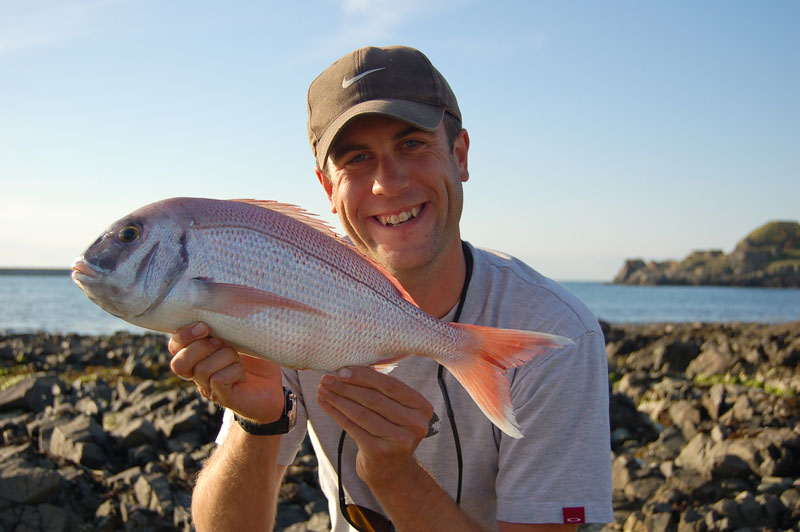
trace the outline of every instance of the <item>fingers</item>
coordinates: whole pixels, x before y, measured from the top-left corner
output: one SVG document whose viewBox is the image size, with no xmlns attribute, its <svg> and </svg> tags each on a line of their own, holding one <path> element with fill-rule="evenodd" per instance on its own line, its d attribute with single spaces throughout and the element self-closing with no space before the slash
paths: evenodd
<svg viewBox="0 0 800 532">
<path fill-rule="evenodd" d="M 210 331 L 207 325 L 203 323 L 195 323 L 184 327 L 175 332 L 170 338 L 168 344 L 168 349 L 173 356 L 178 354 L 179 351 L 195 340 L 206 337 Z"/>
<path fill-rule="evenodd" d="M 229 347 L 216 347 L 216 350 L 207 356 L 198 359 L 193 366 L 193 373 L 192 378 L 201 390 L 213 392 L 212 385 L 217 384 L 233 384 L 228 380 L 232 370 L 241 379 L 245 378 L 245 373 L 241 363 L 239 354 Z M 204 352 L 206 349 L 199 349 L 193 350 L 186 348 L 187 356 L 200 352 Z M 203 344 L 208 343 L 217 343 L 212 340 L 202 340 Z M 218 374 L 229 368 L 233 368 L 223 375 Z"/>
<path fill-rule="evenodd" d="M 240 354 L 220 339 L 208 336 L 210 329 L 206 324 L 198 323 L 181 328 L 173 334 L 169 341 L 169 349 L 173 356 L 171 367 L 174 373 L 184 379 L 194 381 L 201 395 L 248 418 L 261 422 L 270 422 L 278 418 L 283 411 L 284 401 L 280 367 L 272 362 Z"/>
<path fill-rule="evenodd" d="M 170 338 L 169 349 L 174 355 L 170 365 L 174 373 L 185 380 L 193 380 L 204 397 L 212 398 L 215 394 L 212 386 L 218 382 L 228 386 L 239 380 L 244 380 L 245 374 L 239 354 L 216 338 L 207 338 L 209 330 L 205 324 L 200 323 L 181 328 Z"/>
<path fill-rule="evenodd" d="M 356 367 L 343 369 L 335 376 L 327 375 L 322 378 L 319 390 L 320 405 L 345 428 L 357 426 L 375 437 L 398 440 L 405 440 L 409 437 L 420 440 L 426 435 L 433 409 L 432 405 L 417 391 L 391 376 L 381 374 L 369 368 Z M 329 412 L 331 408 L 337 411 L 333 413 Z M 402 446 L 406 443 L 398 441 Z"/>
<path fill-rule="evenodd" d="M 336 391 L 347 394 L 360 394 L 366 399 L 376 400 L 379 406 L 386 399 L 391 399 L 391 403 L 397 403 L 414 410 L 430 408 L 432 414 L 432 407 L 425 397 L 415 390 L 401 381 L 390 375 L 384 374 L 367 367 L 350 367 L 339 370 L 336 376 L 325 376 L 322 381 L 336 385 Z"/>
</svg>

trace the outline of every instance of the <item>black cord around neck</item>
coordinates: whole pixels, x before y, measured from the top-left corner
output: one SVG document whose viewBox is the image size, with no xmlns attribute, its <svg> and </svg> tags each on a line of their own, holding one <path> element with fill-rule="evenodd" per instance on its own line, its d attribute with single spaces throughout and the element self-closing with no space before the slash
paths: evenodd
<svg viewBox="0 0 800 532">
<path fill-rule="evenodd" d="M 444 381 L 443 374 L 444 367 L 440 364 L 438 368 L 437 379 L 441 390 L 454 439 L 458 468 L 458 481 L 456 499 L 457 505 L 460 505 L 461 492 L 462 488 L 463 460 L 458 432 L 456 427 L 455 418 L 446 385 Z M 459 302 L 452 322 L 455 323 L 459 322 L 466 298 L 472 274 L 473 266 L 473 260 L 471 252 L 466 242 L 462 241 L 462 250 L 464 255 L 466 270 L 465 279 L 463 284 Z"/>
</svg>

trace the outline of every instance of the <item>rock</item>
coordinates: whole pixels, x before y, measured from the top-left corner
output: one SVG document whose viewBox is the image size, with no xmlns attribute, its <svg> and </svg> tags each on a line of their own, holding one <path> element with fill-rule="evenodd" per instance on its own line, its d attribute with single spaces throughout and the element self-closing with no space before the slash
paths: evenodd
<svg viewBox="0 0 800 532">
<path fill-rule="evenodd" d="M 647 476 L 649 477 L 638 478 L 629 482 L 624 488 L 624 493 L 628 500 L 648 501 L 664 483 L 664 479 L 656 476 Z"/>
<path fill-rule="evenodd" d="M 703 350 L 687 367 L 686 374 L 690 379 L 701 375 L 707 376 L 726 373 L 733 367 L 735 360 L 729 348 L 711 344 L 713 345 L 705 346 Z"/>
<path fill-rule="evenodd" d="M 0 525 L 4 525 L 4 530 L 13 530 L 16 532 L 68 532 L 72 523 L 69 514 L 61 508 L 50 504 L 43 503 L 35 506 L 29 505 L 16 508 L 14 510 L 4 512 L 0 518 Z"/>
<path fill-rule="evenodd" d="M 16 459 L 3 462 L 0 466 L 0 498 L 14 503 L 25 504 L 34 504 L 48 500 L 61 489 L 62 479 L 56 471 L 37 466 L 20 459 Z"/>
<path fill-rule="evenodd" d="M 309 517 L 303 509 L 293 504 L 282 502 L 278 502 L 275 526 L 275 531 L 287 530 L 292 525 L 296 523 L 303 522 L 303 526 L 305 527 L 305 522 Z"/>
<path fill-rule="evenodd" d="M 657 440 L 647 445 L 645 449 L 645 455 L 650 458 L 654 458 L 660 461 L 670 461 L 676 458 L 687 441 L 684 437 L 680 429 L 674 426 L 665 428 L 659 435 Z"/>
<path fill-rule="evenodd" d="M 165 474 L 159 473 L 153 473 L 140 476 L 134 485 L 134 493 L 139 504 L 143 507 L 156 512 L 163 517 L 168 517 L 172 521 L 173 505 L 170 484 Z"/>
<path fill-rule="evenodd" d="M 792 486 L 792 479 L 790 478 L 776 477 L 766 476 L 761 478 L 761 482 L 758 486 L 757 491 L 763 493 L 778 495 Z"/>
<path fill-rule="evenodd" d="M 49 450 L 54 455 L 91 468 L 98 469 L 103 467 L 108 457 L 104 449 L 106 434 L 93 418 L 83 415 L 68 423 L 55 427 L 52 434 Z"/>
<path fill-rule="evenodd" d="M 755 412 L 753 403 L 746 394 L 742 394 L 737 397 L 731 410 L 733 418 L 737 421 L 742 422 L 751 420 L 753 417 Z"/>
<path fill-rule="evenodd" d="M 701 419 L 701 413 L 691 402 L 687 400 L 673 402 L 669 407 L 668 412 L 674 424 L 679 427 L 685 439 L 689 441 L 697 432 L 697 427 L 700 423 Z"/>
<path fill-rule="evenodd" d="M 124 365 L 124 370 L 126 374 L 143 379 L 149 379 L 153 376 L 150 370 L 142 361 L 132 354 L 127 359 Z"/>
<path fill-rule="evenodd" d="M 651 514 L 645 520 L 645 530 L 648 532 L 667 532 L 674 527 L 672 513 L 668 511 Z"/>
<path fill-rule="evenodd" d="M 700 352 L 700 348 L 697 344 L 680 340 L 674 339 L 668 343 L 657 345 L 653 350 L 653 364 L 655 368 L 660 368 L 669 373 L 683 373 L 691 362 Z"/>
<path fill-rule="evenodd" d="M 157 426 L 164 434 L 168 438 L 173 438 L 182 434 L 193 431 L 199 431 L 203 429 L 203 423 L 202 416 L 195 410 L 191 408 L 186 408 L 178 413 L 160 418 L 157 422 Z"/>
<path fill-rule="evenodd" d="M 58 382 L 58 378 L 53 375 L 46 375 L 26 378 L 7 388 L 0 391 L 0 412 L 9 411 L 20 409 L 35 412 L 40 411 L 47 405 L 52 404 L 53 400 L 53 388 Z"/>
<path fill-rule="evenodd" d="M 331 521 L 330 517 L 326 511 L 320 511 L 312 514 L 307 523 L 307 528 L 308 532 L 326 532 L 330 530 L 331 525 Z"/>
<path fill-rule="evenodd" d="M 712 420 L 717 420 L 724 411 L 725 391 L 725 386 L 720 383 L 715 384 L 702 396 L 701 403 L 706 410 Z"/>
<path fill-rule="evenodd" d="M 121 446 L 128 449 L 147 443 L 155 443 L 158 439 L 159 435 L 157 430 L 151 422 L 143 418 L 139 418 L 130 421 L 119 427 L 112 432 L 112 435 L 118 438 L 118 441 Z"/>
<path fill-rule="evenodd" d="M 702 516 L 693 507 L 689 507 L 681 516 L 677 529 L 678 532 L 698 532 L 697 523 L 701 522 Z"/>
</svg>

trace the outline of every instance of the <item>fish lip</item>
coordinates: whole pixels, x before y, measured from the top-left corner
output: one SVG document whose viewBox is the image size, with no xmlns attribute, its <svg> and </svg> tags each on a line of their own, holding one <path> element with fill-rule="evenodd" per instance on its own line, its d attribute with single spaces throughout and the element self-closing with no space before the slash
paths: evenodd
<svg viewBox="0 0 800 532">
<path fill-rule="evenodd" d="M 70 277 L 77 282 L 83 282 L 96 279 L 99 277 L 100 271 L 94 266 L 79 258 L 73 262 L 71 268 L 72 272 Z"/>
</svg>

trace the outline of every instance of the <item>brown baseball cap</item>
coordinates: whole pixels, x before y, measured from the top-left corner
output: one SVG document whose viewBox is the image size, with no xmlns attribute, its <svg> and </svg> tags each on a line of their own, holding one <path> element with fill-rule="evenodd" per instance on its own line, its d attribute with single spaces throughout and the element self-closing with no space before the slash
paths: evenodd
<svg viewBox="0 0 800 532">
<path fill-rule="evenodd" d="M 461 115 L 456 98 L 446 80 L 423 53 L 413 48 L 401 46 L 385 47 L 367 47 L 356 50 L 339 59 L 319 75 L 311 84 L 308 91 L 308 136 L 318 167 L 323 168 L 332 142 L 344 126 L 355 117 L 365 114 L 380 114 L 400 119 L 425 130 L 435 130 L 441 123 L 446 111 L 461 121 Z"/>
</svg>

